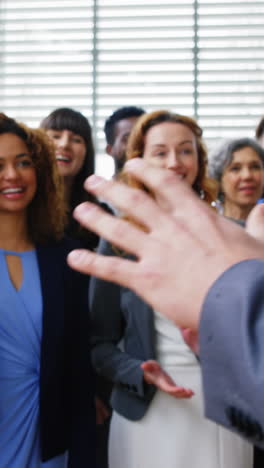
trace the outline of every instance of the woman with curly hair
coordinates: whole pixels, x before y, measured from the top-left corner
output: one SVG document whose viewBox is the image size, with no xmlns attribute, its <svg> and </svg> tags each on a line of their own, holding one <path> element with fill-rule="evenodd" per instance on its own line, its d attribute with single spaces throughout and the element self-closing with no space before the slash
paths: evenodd
<svg viewBox="0 0 264 468">
<path fill-rule="evenodd" d="M 114 283 L 92 278 L 91 282 L 90 301 L 92 321 L 92 360 L 98 372 L 115 383 L 112 395 L 113 416 L 111 422 L 109 452 L 110 468 L 133 468 L 138 467 L 167 468 L 252 468 L 252 449 L 248 443 L 221 427 L 205 419 L 203 415 L 203 401 L 200 366 L 196 354 L 187 346 L 182 334 L 189 343 L 193 337 L 188 329 L 181 331 L 157 310 L 153 310 L 131 291 Z M 142 157 L 152 166 L 169 169 L 193 189 L 209 205 L 215 198 L 215 183 L 206 177 L 207 154 L 202 138 L 202 130 L 193 119 L 163 110 L 146 114 L 137 121 L 129 138 L 127 150 L 127 159 Z M 130 255 L 118 251 L 114 246 L 102 240 L 99 252 L 108 255 Z M 124 175 L 123 180 L 129 185 L 138 186 L 138 182 Z M 130 218 L 127 222 L 136 222 Z"/>
<path fill-rule="evenodd" d="M 87 341 L 89 330 L 87 322 L 87 279 L 69 268 L 66 262 L 67 254 L 77 245 L 63 238 L 66 216 L 62 183 L 57 170 L 53 146 L 43 130 L 31 129 L 0 113 L 0 276 L 1 280 L 0 319 L 0 440 L 1 466 L 16 468 L 34 468 L 95 467 L 94 454 L 95 423 L 93 401 L 93 391 Z"/>
</svg>

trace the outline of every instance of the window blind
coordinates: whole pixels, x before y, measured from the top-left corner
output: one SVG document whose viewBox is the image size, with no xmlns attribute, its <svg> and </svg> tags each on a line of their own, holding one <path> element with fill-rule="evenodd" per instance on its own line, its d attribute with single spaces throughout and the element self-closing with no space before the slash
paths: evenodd
<svg viewBox="0 0 264 468">
<path fill-rule="evenodd" d="M 264 113 L 264 2 L 251 0 L 226 0 L 219 2 L 212 0 L 199 0 L 198 5 L 198 107 L 197 117 L 205 131 L 205 135 L 209 141 L 219 138 L 247 136 L 254 136 L 254 131 L 259 119 Z"/>
<path fill-rule="evenodd" d="M 69 106 L 78 108 L 91 118 L 92 112 L 93 77 L 93 3 L 86 0 L 33 0 L 29 1 L 17 0 L 2 0 L 0 4 L 1 40 L 2 47 L 1 62 L 2 87 L 1 92 L 1 109 L 9 115 L 25 121 L 28 125 L 37 126 L 42 118 L 46 116 L 54 107 Z"/>
<path fill-rule="evenodd" d="M 148 111 L 164 108 L 196 117 L 203 128 L 205 137 L 209 147 L 219 138 L 245 136 L 253 136 L 255 127 L 264 110 L 264 0 L 166 0 L 162 3 L 158 0 L 0 0 L 0 49 L 1 82 L 0 104 L 2 111 L 33 126 L 38 126 L 40 120 L 56 107 L 69 106 L 79 110 L 87 116 L 93 126 L 100 170 L 109 163 L 103 156 L 105 143 L 102 129 L 105 119 L 118 107 L 131 104 L 143 107 Z"/>
</svg>

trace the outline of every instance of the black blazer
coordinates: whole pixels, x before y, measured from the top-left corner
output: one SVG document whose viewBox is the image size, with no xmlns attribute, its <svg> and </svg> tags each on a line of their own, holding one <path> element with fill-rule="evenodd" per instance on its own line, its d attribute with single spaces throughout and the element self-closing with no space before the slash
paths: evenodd
<svg viewBox="0 0 264 468">
<path fill-rule="evenodd" d="M 92 332 L 92 361 L 98 373 L 114 383 L 114 387 L 111 398 L 111 403 L 114 409 L 128 419 L 137 420 L 143 417 L 156 391 L 156 387 L 146 384 L 143 378 L 143 372 L 140 367 L 141 363 L 149 359 L 156 359 L 155 346 L 155 335 L 153 313 L 152 309 L 131 291 L 112 283 L 95 278 L 91 278 L 89 295 Z M 101 240 L 99 252 L 105 255 L 116 255 L 110 244 Z"/>
<path fill-rule="evenodd" d="M 95 468 L 95 420 L 93 379 L 89 355 L 88 286 L 88 278 L 70 269 L 66 262 L 67 254 L 76 246 L 76 242 L 64 240 L 60 242 L 37 247 L 37 255 L 39 267 L 43 301 L 43 331 L 41 349 L 40 384 L 40 424 L 42 460 L 45 461 L 68 450 L 69 454 L 68 467 L 77 468 Z"/>
</svg>

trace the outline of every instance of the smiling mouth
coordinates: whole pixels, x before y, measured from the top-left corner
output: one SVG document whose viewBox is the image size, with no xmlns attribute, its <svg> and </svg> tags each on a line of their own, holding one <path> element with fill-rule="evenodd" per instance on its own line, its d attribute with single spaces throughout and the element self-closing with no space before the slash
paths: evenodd
<svg viewBox="0 0 264 468">
<path fill-rule="evenodd" d="M 65 156 L 59 155 L 57 157 L 56 155 L 56 160 L 60 162 L 66 163 L 70 163 L 71 161 L 71 159 Z"/>
<path fill-rule="evenodd" d="M 1 190 L 1 193 L 5 195 L 8 194 L 12 194 L 21 193 L 25 190 L 22 188 L 8 188 L 10 189 L 5 189 Z"/>
<path fill-rule="evenodd" d="M 251 192 L 256 191 L 256 187 L 243 187 L 239 189 L 241 190 L 239 191 L 246 192 Z"/>
</svg>

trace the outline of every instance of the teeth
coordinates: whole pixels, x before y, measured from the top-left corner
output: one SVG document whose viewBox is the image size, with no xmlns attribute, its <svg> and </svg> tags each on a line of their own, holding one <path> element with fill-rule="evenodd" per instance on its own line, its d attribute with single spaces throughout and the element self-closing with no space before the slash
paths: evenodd
<svg viewBox="0 0 264 468">
<path fill-rule="evenodd" d="M 11 188 L 3 190 L 2 191 L 3 194 L 17 193 L 20 193 L 24 190 L 21 188 Z"/>
<path fill-rule="evenodd" d="M 57 157 L 56 155 L 56 160 L 60 161 L 69 162 L 70 160 L 70 159 L 64 156 L 60 155 L 58 155 Z"/>
</svg>

